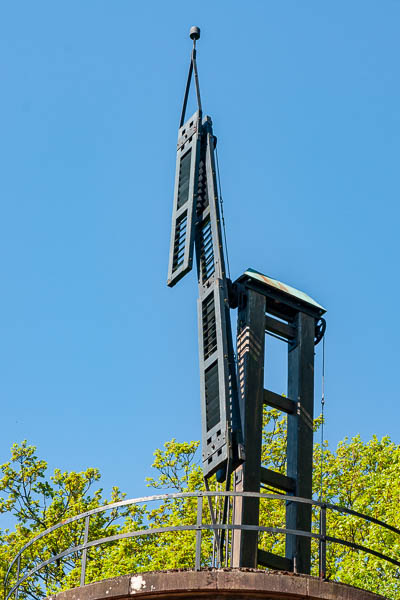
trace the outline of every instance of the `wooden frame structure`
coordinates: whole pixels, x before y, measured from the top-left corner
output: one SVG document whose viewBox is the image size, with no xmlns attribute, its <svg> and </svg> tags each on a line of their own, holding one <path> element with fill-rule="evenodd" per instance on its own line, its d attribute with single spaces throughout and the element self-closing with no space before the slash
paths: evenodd
<svg viewBox="0 0 400 600">
<path fill-rule="evenodd" d="M 259 492 L 262 485 L 288 494 L 286 509 L 286 529 L 311 531 L 311 505 L 290 502 L 290 495 L 312 499 L 312 475 L 314 396 L 314 345 L 318 339 L 319 323 L 325 309 L 304 293 L 250 269 L 235 283 L 238 293 L 239 310 L 237 342 L 239 397 L 246 460 L 234 473 L 236 491 Z M 282 557 L 267 552 L 258 547 L 258 536 L 256 531 L 238 531 L 234 536 L 233 566 L 255 568 L 259 565 L 282 570 L 295 570 L 302 573 L 310 573 L 310 539 L 290 534 L 286 535 L 286 556 Z M 286 476 L 261 466 L 263 408 L 265 404 L 288 414 L 287 441 L 287 471 Z M 288 393 L 286 398 L 264 388 L 265 336 L 266 331 L 288 343 Z M 234 511 L 236 524 L 259 525 L 259 498 L 238 498 Z"/>
</svg>

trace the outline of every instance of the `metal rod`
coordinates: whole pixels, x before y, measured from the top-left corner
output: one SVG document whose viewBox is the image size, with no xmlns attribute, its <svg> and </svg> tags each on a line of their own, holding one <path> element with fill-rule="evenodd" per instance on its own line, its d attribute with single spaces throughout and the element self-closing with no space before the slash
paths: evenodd
<svg viewBox="0 0 400 600">
<path fill-rule="evenodd" d="M 322 505 L 320 511 L 320 530 L 319 551 L 319 575 L 320 579 L 326 579 L 326 506 Z"/>
<path fill-rule="evenodd" d="M 220 538 L 219 531 L 215 528 L 213 539 L 213 550 L 212 565 L 215 566 L 214 561 L 215 561 L 216 547 L 217 545 L 217 560 L 219 556 L 218 554 L 218 550 L 220 542 Z M 212 496 L 207 495 L 208 504 L 211 518 L 212 525 L 216 525 L 217 521 L 212 503 Z M 208 480 L 205 476 L 204 481 L 205 487 L 207 492 L 210 492 Z"/>
<path fill-rule="evenodd" d="M 222 560 L 221 553 L 221 536 L 223 532 L 223 530 L 216 529 L 215 531 L 218 536 L 217 553 L 217 567 L 220 568 L 222 567 L 221 560 Z M 220 497 L 219 496 L 216 500 L 217 506 L 217 516 L 216 520 L 217 524 L 221 524 L 221 503 L 224 500 Z"/>
<path fill-rule="evenodd" d="M 197 500 L 197 511 L 196 544 L 195 567 L 195 571 L 199 571 L 201 567 L 201 553 L 202 531 L 202 517 L 203 501 L 203 497 L 199 496 Z"/>
<path fill-rule="evenodd" d="M 85 523 L 84 536 L 83 544 L 84 546 L 82 552 L 81 566 L 81 570 L 80 585 L 83 586 L 85 585 L 86 570 L 87 554 L 87 547 L 89 527 L 89 522 L 90 518 L 88 515 L 85 519 Z"/>
<path fill-rule="evenodd" d="M 69 518 L 49 528 L 42 532 L 25 544 L 9 565 L 12 566 L 17 560 L 19 555 L 34 543 L 46 535 L 61 527 L 73 522 L 95 514 L 120 507 L 160 500 L 198 497 L 198 495 L 216 497 L 223 496 L 260 498 L 265 499 L 274 499 L 287 501 L 289 496 L 276 493 L 270 493 L 227 491 L 212 491 L 206 492 L 202 492 L 182 492 L 167 494 L 159 494 L 128 499 L 101 506 L 91 510 Z M 328 509 L 353 515 L 381 526 L 400 535 L 400 529 L 399 529 L 369 515 L 366 515 L 345 507 L 328 503 L 297 496 L 290 496 L 290 501 L 318 506 L 324 505 Z"/>
<path fill-rule="evenodd" d="M 222 521 L 221 519 L 222 524 L 227 524 L 228 507 L 230 496 L 225 494 L 223 506 Z M 230 482 L 231 476 L 230 463 L 231 461 L 229 457 L 227 461 L 226 474 L 226 487 L 225 491 L 229 493 L 230 487 Z M 221 533 L 220 542 L 220 559 L 222 563 L 224 559 L 225 533 L 225 529 L 222 529 Z"/>
<path fill-rule="evenodd" d="M 215 568 L 216 548 L 216 542 L 215 533 L 213 536 L 213 544 L 212 559 L 211 564 L 212 568 Z"/>
<path fill-rule="evenodd" d="M 192 53 L 192 60 L 194 73 L 196 92 L 199 112 L 202 113 L 202 107 L 200 93 L 199 81 L 197 68 L 196 57 L 196 51 L 195 42 L 194 40 L 194 45 Z"/>
<path fill-rule="evenodd" d="M 179 128 L 180 126 L 181 128 L 184 123 L 187 105 L 188 96 L 190 88 L 190 86 L 193 70 L 193 65 L 192 56 L 191 58 L 186 86 L 184 98 L 181 115 L 180 123 Z"/>
<path fill-rule="evenodd" d="M 203 524 L 202 529 L 206 530 L 221 529 L 251 531 L 288 534 L 316 539 L 320 540 L 320 535 L 312 532 L 282 528 L 245 525 L 222 524 L 212 525 Z M 189 525 L 187 526 L 177 526 L 162 528 L 150 528 L 146 530 L 128 532 L 93 541 L 88 543 L 87 547 L 94 547 L 105 543 L 127 538 L 176 531 L 198 531 L 198 525 Z M 360 545 L 338 538 L 326 536 L 327 541 L 344 545 L 352 549 L 362 551 L 368 553 L 393 564 L 400 568 L 400 562 L 383 554 Z M 83 544 L 79 546 L 71 547 L 55 556 L 41 563 L 21 578 L 19 585 L 35 574 L 42 568 L 58 559 L 84 549 Z M 18 586 L 14 584 L 6 598 L 6 600 L 11 596 Z"/>
<path fill-rule="evenodd" d="M 236 521 L 235 519 L 236 515 L 236 503 L 232 497 L 232 516 L 231 521 L 233 525 Z M 232 530 L 231 541 L 231 563 L 230 563 L 232 566 L 232 561 L 234 554 L 234 544 L 235 536 L 232 534 L 234 533 Z M 234 471 L 233 476 L 233 491 L 236 492 L 236 475 Z"/>
<path fill-rule="evenodd" d="M 209 524 L 202 523 L 202 512 L 199 508 L 203 497 L 211 498 L 234 497 L 272 499 L 288 501 L 288 496 L 280 494 L 270 494 L 254 492 L 222 491 L 207 491 L 205 492 L 189 492 L 169 494 L 162 494 L 125 500 L 99 507 L 72 517 L 49 528 L 25 544 L 11 562 L 4 581 L 5 589 L 9 591 L 5 596 L 6 600 L 16 593 L 19 587 L 29 578 L 33 576 L 45 566 L 73 553 L 82 551 L 82 560 L 84 551 L 102 544 L 128 538 L 174 531 L 196 531 L 196 537 L 200 542 L 197 547 L 200 553 L 198 559 L 201 565 L 201 530 L 217 532 L 226 530 L 231 531 L 253 531 L 273 533 L 287 533 L 293 535 L 311 538 L 341 545 L 370 554 L 400 567 L 400 561 L 366 547 L 338 538 L 326 535 L 326 522 L 321 524 L 320 534 L 294 529 L 267 527 L 256 525 L 242 525 L 217 523 Z M 88 530 L 88 522 L 91 515 L 124 506 L 134 505 L 146 502 L 181 498 L 197 498 L 198 514 L 198 523 L 194 525 L 187 525 L 146 529 L 126 532 L 87 542 L 87 535 L 83 544 L 68 548 L 37 565 L 32 569 L 19 578 L 22 553 L 39 539 L 61 527 L 78 520 L 85 519 L 85 530 Z M 375 518 L 344 507 L 291 495 L 289 501 L 321 507 L 321 518 L 327 518 L 322 516 L 328 510 L 332 510 L 355 516 L 369 522 L 374 523 L 400 536 L 400 530 Z M 9 590 L 8 585 L 11 568 L 15 563 L 17 567 L 17 582 Z"/>
<path fill-rule="evenodd" d="M 231 530 L 228 529 L 226 534 L 225 553 L 225 567 L 229 567 L 229 546 L 230 536 Z M 229 524 L 230 512 L 231 503 L 230 502 L 230 497 L 228 497 L 227 519 L 227 524 Z"/>
<path fill-rule="evenodd" d="M 324 423 L 325 419 L 324 415 L 325 397 L 325 336 L 323 337 L 322 356 L 322 372 L 321 395 L 321 413 L 322 417 L 321 426 L 321 441 L 320 443 L 321 447 L 320 470 L 320 492 L 319 499 L 322 503 L 323 499 L 323 486 L 324 464 Z"/>
<path fill-rule="evenodd" d="M 195 84 L 198 107 L 199 112 L 201 117 L 202 112 L 202 108 L 198 75 L 196 59 L 196 39 L 199 39 L 200 34 L 200 30 L 197 28 L 192 28 L 191 33 L 191 39 L 193 39 L 193 46 L 190 63 L 184 98 L 181 115 L 180 123 L 179 127 L 182 127 L 184 123 L 188 99 L 193 71 L 194 71 Z M 197 29 L 197 32 L 193 32 L 193 29 Z"/>
</svg>

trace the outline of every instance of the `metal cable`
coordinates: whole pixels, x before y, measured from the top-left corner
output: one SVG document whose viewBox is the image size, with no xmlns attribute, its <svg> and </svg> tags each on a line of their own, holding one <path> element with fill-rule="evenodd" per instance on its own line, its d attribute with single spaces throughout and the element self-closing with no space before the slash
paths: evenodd
<svg viewBox="0 0 400 600">
<path fill-rule="evenodd" d="M 199 80 L 198 75 L 196 57 L 196 42 L 197 41 L 193 40 L 192 61 L 195 83 L 196 93 L 198 105 L 198 109 L 200 114 L 202 113 L 202 108 L 200 92 Z"/>
<path fill-rule="evenodd" d="M 180 123 L 179 128 L 180 126 L 181 128 L 184 123 L 186 112 L 188 98 L 191 81 L 193 70 L 193 62 L 192 57 L 191 57 L 188 75 L 187 81 L 185 89 L 184 99 L 181 114 Z"/>
<path fill-rule="evenodd" d="M 216 159 L 217 172 L 218 186 L 218 191 L 221 213 L 221 218 L 223 230 L 224 243 L 226 256 L 227 270 L 229 279 L 231 279 L 230 268 L 228 249 L 227 242 L 225 222 L 224 215 L 223 202 L 220 173 L 219 165 L 218 152 L 217 148 L 215 149 Z"/>
<path fill-rule="evenodd" d="M 187 104 L 193 72 L 194 72 L 195 87 L 199 113 L 202 114 L 202 108 L 200 92 L 199 80 L 197 68 L 196 55 L 196 42 L 197 41 L 193 40 L 193 47 L 190 62 L 188 76 L 186 84 L 183 104 L 181 114 L 180 123 L 179 127 L 182 127 L 184 123 L 186 112 Z"/>
<path fill-rule="evenodd" d="M 319 500 L 322 501 L 323 495 L 323 486 L 324 464 L 324 448 L 323 450 L 324 442 L 324 422 L 325 390 L 325 334 L 322 341 L 323 342 L 322 351 L 322 372 L 321 395 L 321 413 L 322 417 L 321 432 L 321 447 L 320 470 L 320 491 Z"/>
</svg>

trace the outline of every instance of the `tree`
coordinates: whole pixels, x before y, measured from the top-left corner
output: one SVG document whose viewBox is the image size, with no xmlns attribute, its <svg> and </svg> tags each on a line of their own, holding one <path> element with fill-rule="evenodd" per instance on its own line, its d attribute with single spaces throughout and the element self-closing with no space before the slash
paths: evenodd
<svg viewBox="0 0 400 600">
<path fill-rule="evenodd" d="M 326 441 L 323 447 L 316 443 L 314 447 L 313 491 L 315 499 L 321 497 L 325 502 L 335 504 L 373 517 L 400 529 L 400 514 L 398 510 L 400 499 L 400 447 L 391 441 L 389 437 L 384 437 L 379 441 L 375 435 L 370 441 L 364 443 L 358 435 L 350 439 L 346 438 L 339 443 L 335 451 L 330 451 Z M 327 577 L 396 599 L 400 599 L 400 569 L 389 563 L 362 552 L 355 551 L 338 544 L 329 544 L 327 555 Z M 354 516 L 329 511 L 327 522 L 327 534 L 374 550 L 400 561 L 400 536 Z M 264 413 L 263 465 L 284 473 L 286 469 L 285 454 L 286 421 L 277 411 L 271 410 Z M 284 508 L 281 503 L 261 502 L 261 520 L 266 523 L 284 527 Z M 284 553 L 284 539 L 282 535 L 264 535 L 262 541 L 265 549 L 279 553 Z M 318 575 L 318 544 L 313 541 L 312 574 Z M 319 512 L 313 511 L 313 531 L 318 534 Z M 322 421 L 320 416 L 313 424 L 316 431 Z M 321 465 L 323 475 L 321 493 Z"/>
<path fill-rule="evenodd" d="M 55 471 L 51 477 L 47 477 L 47 463 L 36 456 L 36 449 L 24 442 L 13 446 L 10 461 L 2 465 L 0 512 L 9 512 L 16 518 L 15 530 L 0 532 L 0 572 L 3 577 L 11 560 L 24 544 L 42 531 L 71 516 L 123 499 L 125 495 L 114 487 L 108 500 L 103 495 L 103 489 L 91 490 L 101 477 L 97 469 L 90 469 L 80 473 Z M 400 448 L 386 437 L 379 441 L 376 437 L 365 443 L 358 436 L 341 441 L 333 453 L 325 442 L 323 449 L 323 497 L 325 501 L 339 504 L 380 519 L 400 528 Z M 86 583 L 128 573 L 162 569 L 192 567 L 194 563 L 195 537 L 191 530 L 129 538 L 92 548 L 88 554 Z M 130 531 L 196 523 L 196 499 L 167 499 L 154 506 L 145 503 L 93 515 L 90 520 L 89 539 L 96 539 Z M 393 566 L 365 553 L 353 552 L 339 544 L 328 547 L 328 577 L 396 598 L 400 600 L 400 571 Z M 153 466 L 157 475 L 147 480 L 147 485 L 157 491 L 197 491 L 204 488 L 201 469 L 196 460 L 199 442 L 181 443 L 171 440 L 155 452 Z M 328 520 L 328 533 L 391 555 L 395 558 L 400 555 L 400 537 L 351 516 L 330 512 Z M 23 584 L 19 597 L 39 599 L 48 594 L 79 585 L 81 557 L 78 552 L 48 565 Z M 21 567 L 24 572 L 64 550 L 83 542 L 84 522 L 80 521 L 58 529 L 37 541 L 23 556 Z M 277 411 L 265 409 L 262 465 L 284 473 L 286 468 L 285 457 L 286 420 Z M 284 527 L 284 502 L 266 499 L 260 502 L 262 524 Z M 284 553 L 284 536 L 280 534 L 261 534 L 260 544 L 265 550 Z M 204 533 L 202 540 L 202 566 L 210 566 L 213 549 L 212 533 Z M 315 444 L 314 493 L 318 497 L 321 477 L 321 446 Z M 317 568 L 317 545 L 313 543 L 314 575 Z M 316 509 L 313 521 L 314 532 L 318 530 L 318 513 Z M 205 504 L 203 518 L 209 521 L 208 508 Z M 214 510 L 222 510 L 217 499 Z M 214 480 L 210 489 L 219 489 Z M 316 430 L 321 422 L 320 418 L 315 423 Z"/>
</svg>

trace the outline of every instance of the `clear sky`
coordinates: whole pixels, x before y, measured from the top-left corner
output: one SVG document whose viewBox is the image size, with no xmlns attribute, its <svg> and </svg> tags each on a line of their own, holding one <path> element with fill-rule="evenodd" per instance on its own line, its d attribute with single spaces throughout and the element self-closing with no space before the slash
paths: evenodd
<svg viewBox="0 0 400 600">
<path fill-rule="evenodd" d="M 106 490 L 117 484 L 132 497 L 146 492 L 144 477 L 150 474 L 153 450 L 174 436 L 181 441 L 200 438 L 199 379 L 197 349 L 196 280 L 194 272 L 171 291 L 166 284 L 177 130 L 191 47 L 189 26 L 201 26 L 198 61 L 204 110 L 212 116 L 218 145 L 232 277 L 236 278 L 250 266 L 305 291 L 328 309 L 326 348 L 326 436 L 334 446 L 343 436 L 389 435 L 399 443 L 399 393 L 393 385 L 399 369 L 400 320 L 395 309 L 400 292 L 398 277 L 399 236 L 400 42 L 400 3 L 390 0 L 285 1 L 103 1 L 34 2 L 26 1 L 2 3 L 0 10 L 1 227 L 0 364 L 1 429 L 0 462 L 7 460 L 11 443 L 27 439 L 52 466 L 67 470 L 99 466 Z M 273 352 L 266 372 L 274 391 L 284 392 L 283 370 Z M 316 414 L 320 403 L 320 351 L 317 347 Z"/>
</svg>

